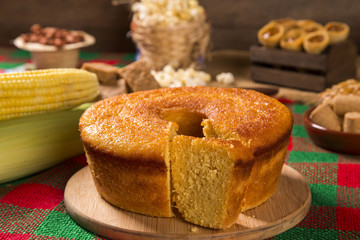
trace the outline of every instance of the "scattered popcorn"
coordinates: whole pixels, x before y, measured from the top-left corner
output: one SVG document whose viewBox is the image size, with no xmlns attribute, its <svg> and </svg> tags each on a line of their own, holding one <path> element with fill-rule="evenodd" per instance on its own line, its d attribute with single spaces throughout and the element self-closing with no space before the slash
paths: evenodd
<svg viewBox="0 0 360 240">
<path fill-rule="evenodd" d="M 191 21 L 203 18 L 205 18 L 205 12 L 202 6 L 200 6 L 197 0 L 143 0 L 135 3 L 131 7 L 135 17 L 145 26 L 153 26 L 157 25 L 162 26 L 172 26 L 180 24 L 182 22 Z"/>
<path fill-rule="evenodd" d="M 198 228 L 196 227 L 192 227 L 191 230 L 191 232 L 196 233 L 198 232 Z"/>
<path fill-rule="evenodd" d="M 162 71 L 158 71 L 152 70 L 151 73 L 161 87 L 172 87 L 195 86 L 205 86 L 207 82 L 211 81 L 211 76 L 207 72 L 197 71 L 193 68 L 181 69 L 175 70 L 171 65 L 166 65 Z"/>
<path fill-rule="evenodd" d="M 220 83 L 226 84 L 227 85 L 233 83 L 235 79 L 233 74 L 229 72 L 226 73 L 224 72 L 219 74 L 216 77 L 216 81 Z"/>
</svg>

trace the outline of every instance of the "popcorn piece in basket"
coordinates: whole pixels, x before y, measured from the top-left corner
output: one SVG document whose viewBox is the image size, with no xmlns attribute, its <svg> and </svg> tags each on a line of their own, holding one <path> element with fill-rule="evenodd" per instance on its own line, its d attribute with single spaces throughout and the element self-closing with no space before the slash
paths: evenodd
<svg viewBox="0 0 360 240">
<path fill-rule="evenodd" d="M 154 75 L 155 80 L 159 83 L 161 87 L 170 87 L 193 86 L 205 86 L 207 82 L 211 81 L 211 76 L 207 73 L 202 71 L 198 71 L 191 67 L 186 69 L 181 69 L 175 70 L 171 65 L 166 65 L 162 71 L 158 71 L 152 70 L 151 73 L 153 77 Z"/>
<path fill-rule="evenodd" d="M 143 26 L 151 26 L 158 25 L 169 26 L 176 25 L 184 21 L 190 21 L 201 18 L 205 17 L 204 9 L 199 4 L 197 0 L 141 0 L 143 1 L 136 2 L 132 5 L 132 9 L 138 21 L 142 22 Z"/>
</svg>

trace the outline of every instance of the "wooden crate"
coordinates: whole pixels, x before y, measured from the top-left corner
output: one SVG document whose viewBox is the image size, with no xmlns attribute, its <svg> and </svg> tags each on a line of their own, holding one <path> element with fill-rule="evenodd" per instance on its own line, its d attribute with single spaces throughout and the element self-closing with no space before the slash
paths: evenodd
<svg viewBox="0 0 360 240">
<path fill-rule="evenodd" d="M 316 55 L 303 52 L 295 52 L 283 50 L 278 48 L 274 49 L 267 48 L 259 45 L 254 45 L 250 47 L 250 58 L 252 63 L 251 68 L 251 78 L 256 82 L 271 84 L 304 90 L 315 91 L 321 91 L 337 83 L 356 76 L 356 65 L 357 49 L 352 41 L 348 40 L 341 43 L 327 47 L 322 54 Z"/>
</svg>

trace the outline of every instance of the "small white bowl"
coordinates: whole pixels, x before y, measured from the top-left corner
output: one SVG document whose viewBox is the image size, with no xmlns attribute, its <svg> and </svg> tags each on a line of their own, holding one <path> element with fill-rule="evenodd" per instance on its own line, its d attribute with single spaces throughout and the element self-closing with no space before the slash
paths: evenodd
<svg viewBox="0 0 360 240">
<path fill-rule="evenodd" d="M 65 45 L 61 48 L 58 48 L 52 45 L 45 45 L 37 43 L 27 43 L 23 40 L 21 36 L 17 37 L 14 41 L 14 44 L 17 48 L 31 52 L 32 60 L 35 65 L 36 69 L 55 68 L 74 68 L 78 66 L 80 48 L 86 47 L 95 44 L 95 38 L 84 32 L 80 31 L 84 37 L 84 41 Z"/>
</svg>

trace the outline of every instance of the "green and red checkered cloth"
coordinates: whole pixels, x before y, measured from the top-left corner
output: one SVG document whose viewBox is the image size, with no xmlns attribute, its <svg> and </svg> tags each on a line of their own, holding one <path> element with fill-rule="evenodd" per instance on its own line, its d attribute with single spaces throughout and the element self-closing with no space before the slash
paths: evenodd
<svg viewBox="0 0 360 240">
<path fill-rule="evenodd" d="M 31 53 L 27 51 L 21 50 L 16 50 L 10 47 L 8 48 L 0 47 L 0 73 L 4 72 L 22 70 L 27 68 L 31 69 L 34 67 L 31 60 Z M 79 67 L 84 62 L 102 62 L 114 65 L 115 66 L 122 67 L 134 61 L 135 57 L 136 57 L 134 53 L 118 53 L 104 52 L 100 53 L 96 52 L 88 52 L 80 51 L 79 58 Z"/>
<path fill-rule="evenodd" d="M 302 116 L 309 106 L 291 103 L 287 103 L 294 116 L 294 126 L 288 153 L 286 159 L 286 163 L 301 173 L 309 183 L 312 195 L 312 203 L 308 214 L 299 224 L 285 232 L 270 239 L 360 239 L 360 156 L 339 154 L 317 147 L 309 138 L 302 122 Z M 86 156 L 82 155 L 65 161 L 52 168 L 32 176 L 0 185 L 0 239 L 15 239 L 19 240 L 32 239 L 76 239 L 80 240 L 93 239 L 105 239 L 87 231 L 75 223 L 66 211 L 63 199 L 64 189 L 69 178 L 77 171 L 86 166 Z M 6 59 L 0 55 L 0 68 L 2 59 Z"/>
</svg>

